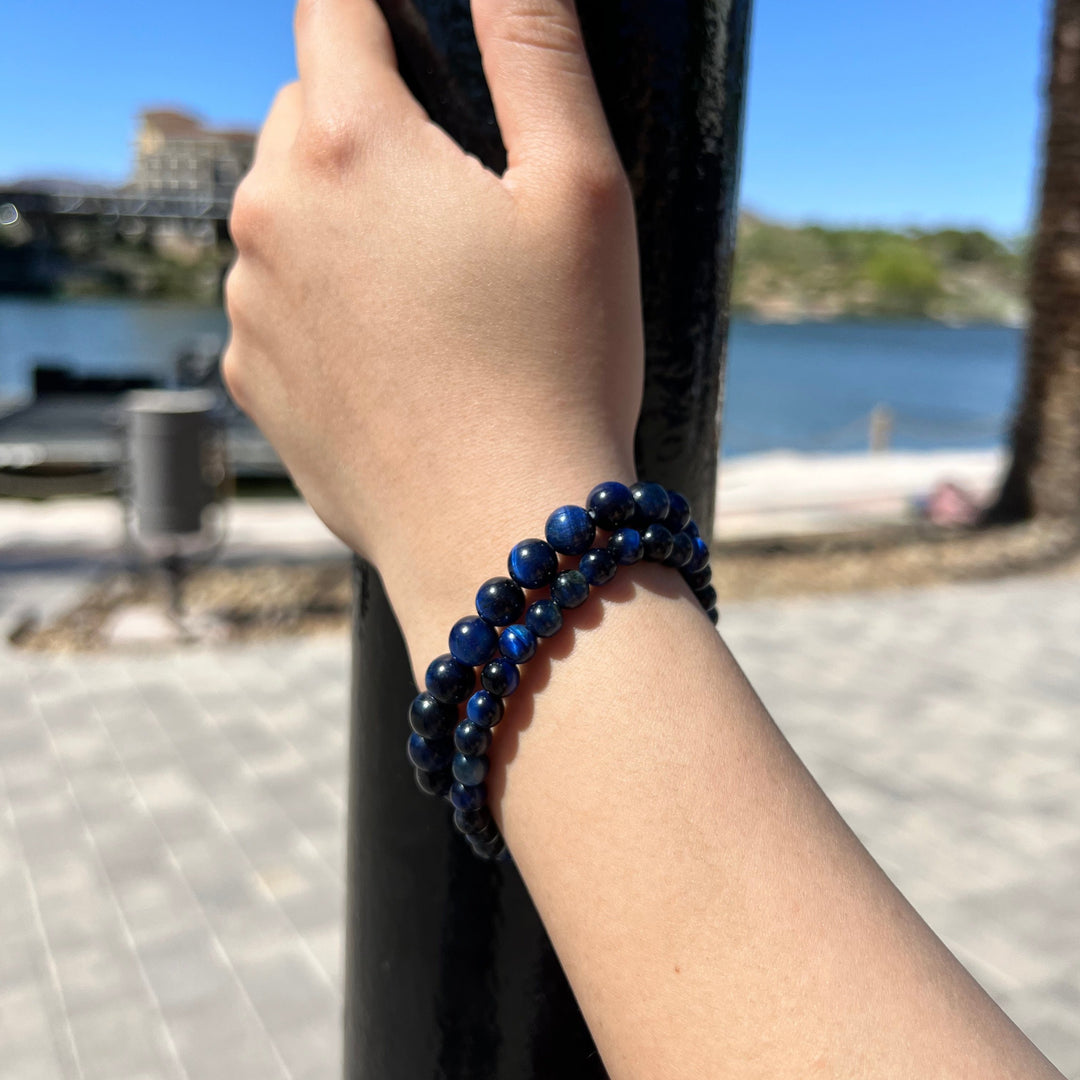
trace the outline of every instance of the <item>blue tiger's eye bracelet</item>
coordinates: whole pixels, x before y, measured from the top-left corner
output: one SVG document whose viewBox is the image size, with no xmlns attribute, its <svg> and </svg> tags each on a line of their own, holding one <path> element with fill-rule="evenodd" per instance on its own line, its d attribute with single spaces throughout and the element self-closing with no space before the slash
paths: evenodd
<svg viewBox="0 0 1080 1080">
<path fill-rule="evenodd" d="M 678 568 L 714 625 L 718 619 L 708 549 L 691 517 L 690 505 L 683 496 L 656 483 L 640 482 L 629 486 L 610 480 L 591 489 L 584 508 L 570 505 L 557 508 L 547 519 L 544 539 L 529 538 L 515 545 L 508 557 L 509 577 L 494 577 L 483 583 L 476 596 L 476 614 L 461 618 L 449 632 L 449 652 L 431 662 L 425 676 L 426 688 L 410 704 L 408 754 L 422 792 L 447 797 L 454 807 L 454 823 L 477 855 L 489 859 L 507 857 L 506 845 L 487 806 L 486 780 L 492 731 L 504 715 L 504 701 L 519 685 L 519 666 L 534 658 L 540 639 L 552 637 L 563 627 L 563 611 L 581 606 L 592 588 L 611 582 L 620 566 L 647 560 Z M 559 554 L 579 557 L 577 568 L 559 571 Z M 549 589 L 549 596 L 526 605 L 525 590 Z M 593 547 L 598 528 L 610 534 L 605 547 Z M 476 689 L 476 668 L 481 668 L 480 689 Z"/>
</svg>

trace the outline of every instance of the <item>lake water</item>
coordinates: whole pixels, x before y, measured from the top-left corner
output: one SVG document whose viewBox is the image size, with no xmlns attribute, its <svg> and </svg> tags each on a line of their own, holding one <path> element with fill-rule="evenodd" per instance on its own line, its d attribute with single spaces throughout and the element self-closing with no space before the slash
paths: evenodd
<svg viewBox="0 0 1080 1080">
<path fill-rule="evenodd" d="M 894 415 L 893 445 L 902 448 L 991 447 L 1003 441 L 1017 391 L 1023 332 L 1010 328 L 989 326 L 952 328 L 929 322 L 854 322 L 772 325 L 735 320 L 731 331 L 724 423 L 724 454 L 737 455 L 782 448 L 815 451 L 848 451 L 866 448 L 868 413 L 877 404 L 887 405 Z M 203 334 L 226 335 L 226 320 L 219 309 L 153 302 L 118 300 L 58 301 L 0 297 L 0 396 L 26 392 L 34 360 L 63 360 L 82 373 L 169 373 L 175 349 Z"/>
</svg>

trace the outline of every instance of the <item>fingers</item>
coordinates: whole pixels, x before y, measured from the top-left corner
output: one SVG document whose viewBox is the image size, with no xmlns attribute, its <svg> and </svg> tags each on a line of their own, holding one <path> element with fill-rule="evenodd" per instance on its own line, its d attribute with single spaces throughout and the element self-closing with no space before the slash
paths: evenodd
<svg viewBox="0 0 1080 1080">
<path fill-rule="evenodd" d="M 298 0 L 295 12 L 295 34 L 297 65 L 301 81 L 316 107 L 346 103 L 373 93 L 411 96 L 398 74 L 394 49 L 388 26 L 375 0 Z"/>
<path fill-rule="evenodd" d="M 565 160 L 582 152 L 614 152 L 610 134 L 595 85 L 572 0 L 472 0 L 473 20 L 485 72 L 511 169 Z"/>
</svg>

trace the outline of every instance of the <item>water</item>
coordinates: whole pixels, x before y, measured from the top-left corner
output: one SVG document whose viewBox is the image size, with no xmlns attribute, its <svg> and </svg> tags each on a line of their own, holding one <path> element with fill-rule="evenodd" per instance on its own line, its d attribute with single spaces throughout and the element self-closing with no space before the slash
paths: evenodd
<svg viewBox="0 0 1080 1080">
<path fill-rule="evenodd" d="M 173 356 L 177 348 L 208 332 L 224 339 L 228 328 L 221 308 L 152 301 L 110 300 L 59 301 L 0 296 L 0 396 L 7 397 L 29 392 L 32 368 L 35 362 L 62 362 L 80 374 L 153 374 L 168 377 L 172 372 Z"/>
<path fill-rule="evenodd" d="M 868 412 L 880 402 L 893 410 L 896 419 L 893 445 L 901 448 L 992 447 L 1003 441 L 1019 378 L 1022 335 L 1017 329 L 991 326 L 952 328 L 926 322 L 767 325 L 735 320 L 731 332 L 723 440 L 724 455 L 754 453 L 782 447 L 810 451 L 848 451 L 866 448 Z M 0 297 L 0 396 L 27 392 L 33 358 L 66 359 L 81 373 L 170 373 L 172 355 L 179 346 L 203 333 L 226 335 L 226 321 L 220 309 L 155 302 L 120 300 L 57 301 Z"/>
<path fill-rule="evenodd" d="M 1019 386 L 1023 333 L 1015 328 L 992 326 L 953 328 L 930 322 L 849 322 L 772 325 L 735 320 L 731 328 L 722 449 L 727 457 L 783 447 L 811 451 L 849 451 L 867 448 L 868 412 L 878 404 L 886 405 L 896 416 L 892 445 L 901 449 L 970 448 L 994 447 L 1004 442 Z"/>
</svg>

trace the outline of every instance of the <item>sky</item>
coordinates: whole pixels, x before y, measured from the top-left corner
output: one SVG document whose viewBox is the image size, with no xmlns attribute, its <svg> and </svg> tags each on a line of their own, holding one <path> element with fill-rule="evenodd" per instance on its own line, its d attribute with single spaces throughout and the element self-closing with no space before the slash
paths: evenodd
<svg viewBox="0 0 1080 1080">
<path fill-rule="evenodd" d="M 755 0 L 742 172 L 742 205 L 766 216 L 790 222 L 935 226 L 952 223 L 1016 236 L 1030 227 L 1038 150 L 1047 0 L 907 0 L 902 4 L 865 0 Z M 0 96 L 0 180 L 49 175 L 118 182 L 129 173 L 135 114 L 144 106 L 183 105 L 217 126 L 258 126 L 277 86 L 295 76 L 290 33 L 292 0 L 186 0 L 180 5 L 112 0 L 3 0 Z"/>
</svg>

